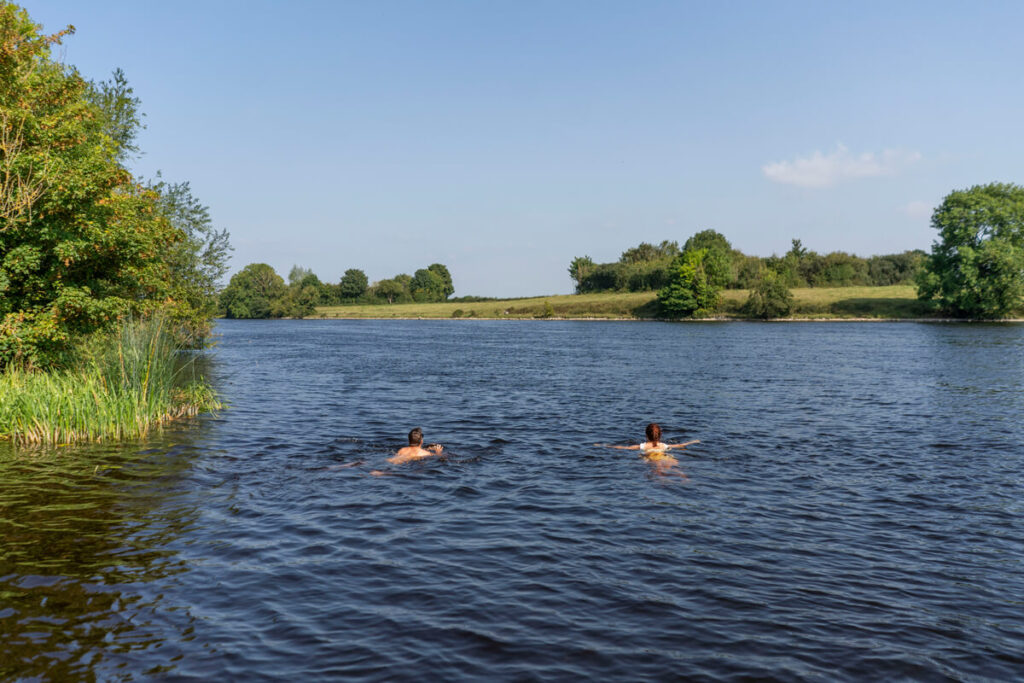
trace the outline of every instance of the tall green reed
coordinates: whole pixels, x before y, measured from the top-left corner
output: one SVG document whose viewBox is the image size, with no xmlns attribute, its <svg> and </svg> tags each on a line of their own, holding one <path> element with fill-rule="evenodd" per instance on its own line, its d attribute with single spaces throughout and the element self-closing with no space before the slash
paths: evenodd
<svg viewBox="0 0 1024 683">
<path fill-rule="evenodd" d="M 83 347 L 78 364 L 73 368 L 50 372 L 32 372 L 11 368 L 0 374 L 0 438 L 8 438 L 19 443 L 48 444 L 142 438 L 151 430 L 173 419 L 219 408 L 214 392 L 202 378 L 196 376 L 192 361 L 182 362 L 173 338 L 161 318 L 139 321 L 126 321 L 115 330 Z"/>
</svg>

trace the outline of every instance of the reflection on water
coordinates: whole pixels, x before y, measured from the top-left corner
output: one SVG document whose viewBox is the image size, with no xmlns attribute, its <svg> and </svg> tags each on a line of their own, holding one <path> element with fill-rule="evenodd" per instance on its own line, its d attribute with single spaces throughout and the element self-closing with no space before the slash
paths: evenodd
<svg viewBox="0 0 1024 683">
<path fill-rule="evenodd" d="M 327 680 L 597 678 L 636 679 L 770 677 L 785 679 L 1012 679 L 1024 669 L 1024 433 L 1024 325 L 660 324 L 473 321 L 226 321 L 213 369 L 230 409 L 175 428 L 144 444 L 26 452 L 0 445 L 0 678 L 130 680 L 148 676 L 216 680 Z M 648 421 L 659 420 L 669 441 L 702 440 L 677 456 L 680 476 L 665 476 L 636 452 L 594 448 L 593 443 L 637 444 Z M 446 456 L 397 467 L 386 462 L 412 425 L 446 446 Z"/>
<path fill-rule="evenodd" d="M 159 614 L 159 602 L 133 589 L 142 583 L 164 583 L 186 569 L 171 546 L 190 530 L 197 514 L 177 498 L 195 450 L 165 438 L 150 444 L 147 449 L 105 446 L 69 447 L 47 451 L 3 448 L 0 452 L 0 528 L 4 542 L 0 548 L 0 637 L 6 654 L 0 665 L 0 676 L 39 676 L 49 680 L 74 680 L 120 654 L 162 647 L 172 627 L 179 638 L 188 635 L 189 618 L 170 620 Z"/>
</svg>

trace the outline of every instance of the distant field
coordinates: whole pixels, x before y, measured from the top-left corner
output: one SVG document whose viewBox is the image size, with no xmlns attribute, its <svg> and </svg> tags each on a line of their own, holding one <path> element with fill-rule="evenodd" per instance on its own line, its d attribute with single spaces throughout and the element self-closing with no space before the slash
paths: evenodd
<svg viewBox="0 0 1024 683">
<path fill-rule="evenodd" d="M 799 318 L 921 318 L 936 317 L 937 313 L 927 304 L 918 300 L 915 287 L 911 285 L 878 287 L 796 288 L 791 290 L 795 299 L 792 317 Z M 727 314 L 740 315 L 739 309 L 747 299 L 748 292 L 744 290 L 733 290 L 724 293 L 722 307 Z"/>
<path fill-rule="evenodd" d="M 457 302 L 335 306 L 318 308 L 314 318 L 470 318 L 513 319 L 554 317 L 563 318 L 649 319 L 659 317 L 656 298 L 653 292 L 567 295 L 475 302 Z M 803 288 L 792 290 L 796 301 L 793 318 L 922 318 L 935 316 L 934 311 L 916 299 L 916 289 L 912 286 L 883 287 Z M 723 294 L 719 317 L 742 317 L 740 310 L 748 295 L 747 290 L 725 290 Z"/>
<path fill-rule="evenodd" d="M 575 295 L 557 295 L 542 297 L 474 302 L 458 302 L 336 306 L 332 307 L 318 307 L 315 317 L 362 318 L 445 318 L 461 317 L 472 318 L 530 318 L 545 317 L 546 304 L 550 305 L 551 317 L 584 318 L 588 317 L 609 318 L 656 317 L 655 295 L 650 292 L 635 293 L 610 293 Z"/>
</svg>

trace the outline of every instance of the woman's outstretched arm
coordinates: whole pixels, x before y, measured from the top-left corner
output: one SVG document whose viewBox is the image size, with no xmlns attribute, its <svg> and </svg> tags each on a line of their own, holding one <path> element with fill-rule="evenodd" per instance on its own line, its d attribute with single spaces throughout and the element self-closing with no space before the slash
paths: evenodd
<svg viewBox="0 0 1024 683">
<path fill-rule="evenodd" d="M 610 448 L 624 450 L 639 450 L 641 446 L 637 445 L 625 446 L 599 443 L 595 443 L 593 446 Z"/>
<path fill-rule="evenodd" d="M 679 448 L 683 448 L 687 446 L 699 443 L 701 442 L 698 440 L 694 440 L 680 444 L 672 444 L 668 445 L 668 449 Z"/>
</svg>

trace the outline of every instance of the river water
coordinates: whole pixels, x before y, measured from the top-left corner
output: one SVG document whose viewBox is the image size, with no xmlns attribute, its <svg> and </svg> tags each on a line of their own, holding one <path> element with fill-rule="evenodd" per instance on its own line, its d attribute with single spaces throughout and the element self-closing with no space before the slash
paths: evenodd
<svg viewBox="0 0 1024 683">
<path fill-rule="evenodd" d="M 224 321 L 209 367 L 229 409 L 176 426 L 142 444 L 28 451 L 0 447 L 0 680 L 345 680 L 782 679 L 1013 679 L 1024 673 L 1024 326 L 890 323 L 706 324 L 525 321 Z M 673 469 L 657 469 L 633 452 L 594 447 L 594 443 L 636 444 L 649 420 L 661 423 L 666 441 L 696 440 Z M 414 425 L 447 447 L 447 456 L 396 467 L 385 461 Z"/>
</svg>

